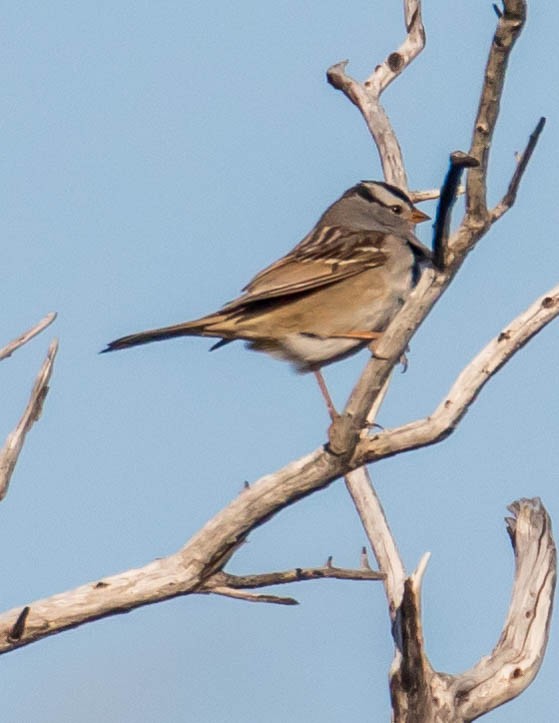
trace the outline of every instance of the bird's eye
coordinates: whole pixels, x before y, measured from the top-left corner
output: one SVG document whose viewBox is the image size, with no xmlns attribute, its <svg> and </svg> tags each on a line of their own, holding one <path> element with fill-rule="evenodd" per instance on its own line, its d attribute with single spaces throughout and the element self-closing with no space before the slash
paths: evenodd
<svg viewBox="0 0 559 723">
<path fill-rule="evenodd" d="M 391 211 L 399 215 L 403 212 L 403 207 L 399 205 L 394 205 L 392 206 L 391 207 Z"/>
</svg>

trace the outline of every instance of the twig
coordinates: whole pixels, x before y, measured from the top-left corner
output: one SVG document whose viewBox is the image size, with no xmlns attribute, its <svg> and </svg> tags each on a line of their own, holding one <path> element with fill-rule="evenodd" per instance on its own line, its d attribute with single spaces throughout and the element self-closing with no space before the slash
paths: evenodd
<svg viewBox="0 0 559 723">
<path fill-rule="evenodd" d="M 9 639 L 15 642 L 20 640 L 24 632 L 25 628 L 25 624 L 30 611 L 29 606 L 25 606 L 22 610 L 16 621 L 9 634 Z"/>
<path fill-rule="evenodd" d="M 207 588 L 203 588 L 198 592 L 205 593 L 210 593 L 250 602 L 263 603 L 267 603 L 292 606 L 300 604 L 297 600 L 291 597 L 284 597 L 267 594 L 255 594 L 244 592 L 244 591 L 224 586 L 208 586 Z"/>
<path fill-rule="evenodd" d="M 530 136 L 527 146 L 519 159 L 505 195 L 497 205 L 490 213 L 491 224 L 496 221 L 514 205 L 520 183 L 546 122 L 545 118 L 541 117 L 536 127 Z"/>
<path fill-rule="evenodd" d="M 413 203 L 415 204 L 437 199 L 441 197 L 440 196 L 441 188 L 435 188 L 433 189 L 417 190 L 409 192 L 409 196 Z M 457 195 L 463 195 L 465 192 L 465 186 L 459 184 L 457 191 Z"/>
<path fill-rule="evenodd" d="M 11 477 L 28 432 L 34 423 L 39 419 L 44 401 L 48 391 L 48 385 L 58 347 L 58 341 L 54 340 L 49 347 L 47 355 L 36 378 L 27 406 L 17 426 L 8 436 L 3 448 L 0 452 L 0 501 L 4 498 L 7 493 Z"/>
<path fill-rule="evenodd" d="M 7 345 L 0 349 L 0 361 L 10 356 L 15 351 L 41 332 L 55 320 L 57 315 L 55 312 L 50 312 L 33 327 L 23 333 L 18 337 L 7 344 Z"/>
<path fill-rule="evenodd" d="M 211 588 L 216 584 L 238 589 L 251 589 L 281 584 L 285 584 L 318 579 L 332 579 L 362 581 L 375 581 L 382 580 L 385 576 L 381 573 L 362 567 L 358 569 L 352 569 L 335 567 L 329 562 L 324 567 L 308 568 L 296 568 L 291 570 L 249 575 L 234 575 L 224 572 L 216 573 L 209 581 Z"/>
</svg>

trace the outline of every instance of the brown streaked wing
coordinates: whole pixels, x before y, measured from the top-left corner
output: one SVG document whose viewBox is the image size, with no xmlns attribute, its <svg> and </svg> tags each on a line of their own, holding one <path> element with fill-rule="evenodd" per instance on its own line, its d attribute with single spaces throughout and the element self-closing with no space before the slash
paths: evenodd
<svg viewBox="0 0 559 723">
<path fill-rule="evenodd" d="M 341 227 L 323 227 L 313 231 L 288 254 L 260 272 L 244 288 L 245 293 L 222 308 L 221 311 L 230 311 L 248 304 L 309 291 L 331 284 L 359 273 L 367 269 L 382 265 L 386 259 L 386 255 L 382 250 L 382 242 L 386 235 L 376 231 L 359 232 Z"/>
</svg>

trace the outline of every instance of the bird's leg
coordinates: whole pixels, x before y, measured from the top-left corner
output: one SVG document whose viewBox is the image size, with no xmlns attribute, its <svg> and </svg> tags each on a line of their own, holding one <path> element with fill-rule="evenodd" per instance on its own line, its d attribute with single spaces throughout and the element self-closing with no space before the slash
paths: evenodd
<svg viewBox="0 0 559 723">
<path fill-rule="evenodd" d="M 322 395 L 326 403 L 327 407 L 330 417 L 333 421 L 339 417 L 339 415 L 336 410 L 329 392 L 324 379 L 320 370 L 318 369 L 313 371 Z"/>
</svg>

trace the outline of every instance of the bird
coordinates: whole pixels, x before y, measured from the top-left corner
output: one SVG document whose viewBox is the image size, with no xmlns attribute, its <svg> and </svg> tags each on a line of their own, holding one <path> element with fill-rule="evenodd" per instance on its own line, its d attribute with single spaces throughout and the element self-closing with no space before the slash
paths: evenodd
<svg viewBox="0 0 559 723">
<path fill-rule="evenodd" d="M 219 338 L 212 350 L 236 340 L 244 340 L 249 348 L 292 363 L 298 372 L 314 372 L 332 418 L 337 414 L 320 371 L 322 367 L 351 355 L 368 345 L 374 353 L 374 344 L 398 312 L 419 278 L 423 266 L 431 262 L 432 253 L 414 234 L 413 226 L 430 218 L 417 208 L 403 190 L 386 182 L 364 180 L 351 187 L 329 206 L 312 229 L 290 252 L 262 270 L 243 289 L 241 295 L 215 312 L 197 319 L 128 335 L 109 342 L 103 353 L 181 336 L 198 336 Z"/>
</svg>

